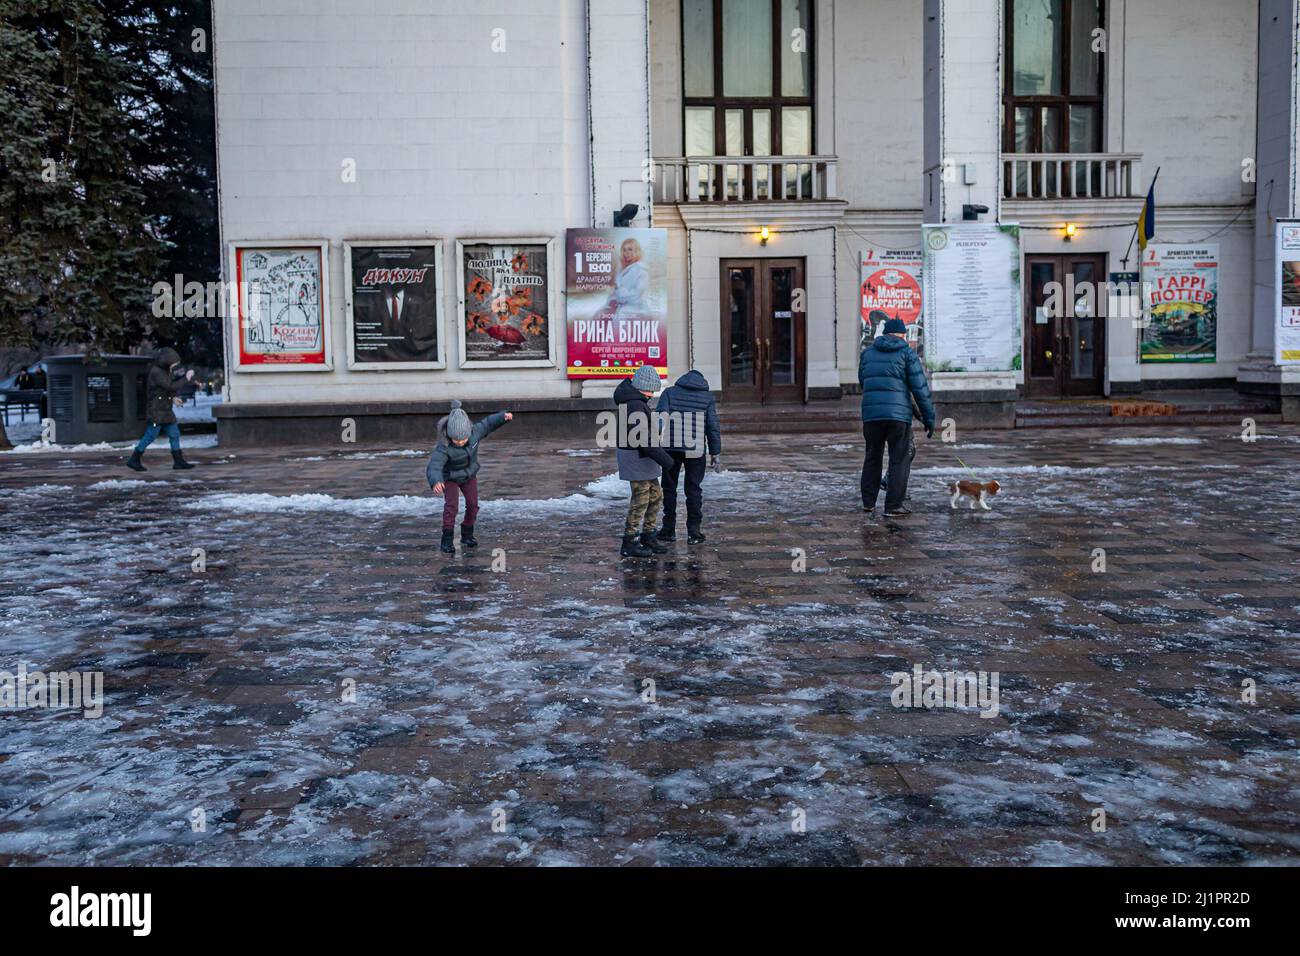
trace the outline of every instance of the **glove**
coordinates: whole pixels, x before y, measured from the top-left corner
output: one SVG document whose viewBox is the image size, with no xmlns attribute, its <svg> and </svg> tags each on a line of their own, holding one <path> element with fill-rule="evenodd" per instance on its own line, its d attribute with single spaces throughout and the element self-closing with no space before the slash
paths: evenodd
<svg viewBox="0 0 1300 956">
<path fill-rule="evenodd" d="M 720 455 L 713 455 L 710 459 L 710 467 L 716 472 L 721 470 Z"/>
<path fill-rule="evenodd" d="M 932 438 L 934 431 L 934 423 L 930 423 L 925 426 L 925 434 L 927 438 Z"/>
</svg>

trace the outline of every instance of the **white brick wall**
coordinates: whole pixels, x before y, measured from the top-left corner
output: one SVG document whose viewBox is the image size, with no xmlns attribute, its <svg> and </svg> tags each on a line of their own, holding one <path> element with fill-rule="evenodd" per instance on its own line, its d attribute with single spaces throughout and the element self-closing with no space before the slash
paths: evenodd
<svg viewBox="0 0 1300 956">
<path fill-rule="evenodd" d="M 489 235 L 555 235 L 562 256 L 564 229 L 589 225 L 592 188 L 589 167 L 585 4 L 580 0 L 375 0 L 367 5 L 333 0 L 214 0 L 222 239 L 330 239 L 334 371 L 326 373 L 262 373 L 231 376 L 233 401 L 394 400 L 460 396 L 566 397 L 572 393 L 559 354 L 556 369 L 459 371 L 453 238 Z M 417 237 L 443 237 L 446 262 L 443 341 L 449 369 L 418 372 L 349 372 L 345 365 L 343 239 Z M 602 0 L 597 24 L 614 41 L 598 60 L 597 80 L 607 85 L 597 114 L 621 123 L 606 130 L 605 144 L 622 144 L 639 124 L 640 138 L 632 146 L 602 145 L 598 189 L 604 206 L 628 178 L 639 179 L 645 140 L 644 68 L 637 83 L 617 84 L 607 73 L 626 74 L 634 55 L 644 57 L 642 0 Z M 356 183 L 342 182 L 343 160 L 356 160 Z M 505 30 L 506 52 L 493 53 L 491 46 L 495 29 Z"/>
<path fill-rule="evenodd" d="M 554 235 L 561 243 L 567 227 L 609 224 L 614 209 L 628 202 L 647 205 L 643 164 L 648 155 L 677 155 L 681 149 L 680 0 L 649 0 L 649 98 L 647 94 L 646 0 L 377 0 L 366 6 L 351 0 L 215 0 L 214 20 L 223 239 L 330 239 L 335 371 L 318 374 L 233 375 L 234 401 L 389 400 L 451 396 L 561 397 L 575 393 L 562 369 L 458 371 L 453 238 L 480 235 Z M 977 187 L 953 184 L 924 217 L 957 219 L 964 201 L 998 207 L 1000 0 L 817 0 L 817 150 L 839 154 L 838 194 L 848 204 L 844 222 L 902 244 L 907 214 L 923 219 L 925 169 L 945 156 L 977 165 Z M 1144 177 L 1161 165 L 1159 234 L 1164 240 L 1195 240 L 1224 225 L 1224 210 L 1242 202 L 1241 160 L 1259 151 L 1261 187 L 1270 177 L 1289 186 L 1285 207 L 1293 211 L 1295 131 L 1283 88 L 1294 81 L 1294 61 L 1265 64 L 1264 128 L 1256 146 L 1257 0 L 1109 0 L 1108 149 L 1145 153 Z M 449 368 L 430 372 L 348 372 L 344 358 L 342 239 L 446 238 L 444 346 Z M 809 279 L 820 290 L 809 313 L 809 381 L 824 384 L 836 374 L 826 355 L 832 303 L 839 303 L 839 379 L 852 382 L 858 237 L 843 229 L 833 250 L 808 235 Z M 1249 215 L 1224 234 L 1219 365 L 1174 367 L 1179 376 L 1220 375 L 1250 348 L 1250 318 L 1263 323 L 1255 268 L 1272 236 L 1252 235 Z M 696 364 L 717 348 L 706 259 L 754 250 L 744 240 L 696 243 Z M 939 72 L 926 73 L 922 34 L 926 14 L 943 8 L 944 74 L 942 152 L 922 138 Z M 686 366 L 684 236 L 673 235 L 669 361 L 675 375 Z M 1117 214 L 1105 209 L 1075 243 L 1077 251 L 1106 251 L 1115 270 L 1127 236 L 1099 226 Z M 1059 238 L 1036 231 L 1029 248 L 1051 252 Z M 357 183 L 340 181 L 343 159 L 357 160 Z M 492 30 L 505 29 L 507 52 L 491 53 Z M 1258 0 L 1293 12 L 1295 0 Z M 1173 372 L 1146 365 L 1140 373 L 1152 377 Z M 832 260 L 838 264 L 837 290 L 828 282 Z"/>
</svg>

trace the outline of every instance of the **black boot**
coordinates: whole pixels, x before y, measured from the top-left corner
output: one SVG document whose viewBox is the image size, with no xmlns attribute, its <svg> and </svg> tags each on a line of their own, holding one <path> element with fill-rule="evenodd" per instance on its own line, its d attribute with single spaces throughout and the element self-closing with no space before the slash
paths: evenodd
<svg viewBox="0 0 1300 956">
<path fill-rule="evenodd" d="M 194 469 L 194 465 L 185 461 L 180 449 L 172 451 L 173 465 L 173 470 L 183 470 Z"/>
<path fill-rule="evenodd" d="M 476 547 L 478 543 L 474 536 L 474 526 L 463 523 L 461 527 L 461 539 L 462 547 L 469 548 Z"/>
<path fill-rule="evenodd" d="M 673 542 L 676 540 L 675 535 L 675 527 L 671 525 L 665 524 L 657 533 L 656 538 L 662 542 Z"/>
<path fill-rule="evenodd" d="M 699 525 L 688 525 L 688 544 L 693 545 L 700 544 L 704 542 L 706 538 Z"/>
<path fill-rule="evenodd" d="M 440 546 L 440 550 L 445 553 L 451 554 L 455 554 L 454 539 L 454 531 L 443 530 L 442 537 Z"/>
<path fill-rule="evenodd" d="M 652 556 L 653 552 L 642 545 L 635 534 L 625 534 L 622 540 L 621 557 L 630 557 L 643 558 Z"/>
<path fill-rule="evenodd" d="M 138 472 L 142 472 L 147 470 L 142 463 L 140 450 L 134 450 L 126 462 L 126 466 L 131 469 Z"/>
<path fill-rule="evenodd" d="M 668 553 L 669 549 L 657 540 L 654 532 L 645 530 L 639 538 L 641 545 L 656 554 L 663 554 Z"/>
</svg>

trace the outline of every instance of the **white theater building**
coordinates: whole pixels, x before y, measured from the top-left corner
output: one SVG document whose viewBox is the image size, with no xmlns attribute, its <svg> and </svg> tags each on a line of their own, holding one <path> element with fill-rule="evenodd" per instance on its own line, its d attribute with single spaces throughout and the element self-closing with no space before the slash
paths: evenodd
<svg viewBox="0 0 1300 956">
<path fill-rule="evenodd" d="M 1276 400 L 1295 417 L 1300 373 L 1274 364 L 1276 220 L 1297 216 L 1297 0 L 492 0 L 379 0 L 361 5 L 334 0 L 213 0 L 220 210 L 226 281 L 237 281 L 234 250 L 297 246 L 323 258 L 324 357 L 308 370 L 244 365 L 233 318 L 227 331 L 228 399 L 220 427 L 237 441 L 293 429 L 323 437 L 349 411 L 376 421 L 437 413 L 453 397 L 551 415 L 581 414 L 605 404 L 611 383 L 569 379 L 565 365 L 563 265 L 566 229 L 611 226 L 616 209 L 638 206 L 632 226 L 667 229 L 669 377 L 699 368 L 724 402 L 780 405 L 836 399 L 854 390 L 861 335 L 861 257 L 869 250 L 920 250 L 922 224 L 962 222 L 964 207 L 986 207 L 979 221 L 1020 224 L 1024 367 L 1013 371 L 933 373 L 938 399 L 974 423 L 1009 424 L 1016 399 L 1130 394 L 1176 386 L 1232 387 Z M 1213 246 L 1217 255 L 1217 318 L 1194 361 L 1144 361 L 1132 321 L 1043 314 L 1045 283 L 1098 281 L 1140 268 L 1132 231 L 1157 168 L 1155 242 Z M 466 359 L 458 267 L 461 246 L 506 239 L 551 245 L 550 355 L 524 367 L 498 368 Z M 438 249 L 436 356 L 415 368 L 359 367 L 348 340 L 348 246 L 404 242 Z"/>
</svg>

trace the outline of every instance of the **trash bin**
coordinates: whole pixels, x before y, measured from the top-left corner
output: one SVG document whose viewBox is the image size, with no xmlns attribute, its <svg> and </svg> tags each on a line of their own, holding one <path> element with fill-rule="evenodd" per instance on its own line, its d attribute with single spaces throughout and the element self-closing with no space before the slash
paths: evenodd
<svg viewBox="0 0 1300 956">
<path fill-rule="evenodd" d="M 46 357 L 49 417 L 55 422 L 54 439 L 58 444 L 69 445 L 130 440 L 138 437 L 144 431 L 147 408 L 147 377 L 152 358 L 147 356 L 107 355 L 90 358 L 73 355 Z"/>
</svg>

